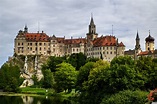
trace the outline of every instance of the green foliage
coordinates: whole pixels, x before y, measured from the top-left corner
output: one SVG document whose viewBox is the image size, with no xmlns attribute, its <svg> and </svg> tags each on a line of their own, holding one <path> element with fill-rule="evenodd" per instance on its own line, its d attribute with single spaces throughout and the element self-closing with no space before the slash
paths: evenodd
<svg viewBox="0 0 157 104">
<path fill-rule="evenodd" d="M 143 90 L 144 88 L 144 90 L 153 89 L 157 87 L 157 75 L 156 77 L 157 73 L 157 66 L 156 59 L 152 59 L 151 57 L 140 57 L 139 60 L 136 61 L 136 68 L 141 74 L 145 83 L 144 86 Z"/>
<path fill-rule="evenodd" d="M 70 56 L 66 62 L 69 63 L 77 69 L 75 70 L 79 70 L 81 66 L 83 66 L 86 62 L 86 56 L 82 53 L 74 53 L 71 55 Z"/>
<path fill-rule="evenodd" d="M 99 60 L 99 58 L 98 58 L 91 57 L 87 58 L 86 62 L 95 62 Z"/>
<path fill-rule="evenodd" d="M 81 93 L 79 102 L 82 104 L 99 104 L 103 96 L 103 95 L 107 89 L 108 85 L 108 80 L 107 80 L 109 72 L 108 74 L 108 71 L 110 66 L 109 63 L 101 60 L 97 61 L 97 62 L 93 64 L 93 68 L 89 70 L 91 71 L 90 72 L 88 76 L 88 81 L 85 81 L 83 84 L 83 89 Z"/>
<path fill-rule="evenodd" d="M 51 71 L 51 72 L 55 72 L 56 70 L 56 66 L 66 60 L 66 57 L 60 57 L 50 56 L 47 62 L 48 63 L 45 63 L 42 67 L 43 70 L 48 69 L 52 70 Z"/>
<path fill-rule="evenodd" d="M 4 90 L 5 91 L 18 92 L 19 91 L 19 87 L 21 84 L 23 80 L 23 79 L 20 78 L 20 70 L 18 66 L 14 66 L 10 64 L 5 64 L 1 67 L 0 74 L 1 78 L 0 79 L 0 88 Z"/>
<path fill-rule="evenodd" d="M 115 93 L 119 91 L 130 89 L 130 90 L 134 90 L 142 87 L 143 85 L 144 87 L 144 82 L 142 77 L 140 73 L 140 72 L 135 69 L 135 62 L 131 57 L 125 56 L 123 57 L 114 58 L 111 62 L 110 72 L 109 81 L 110 79 L 109 83 L 110 89 L 108 91 L 111 93 Z"/>
<path fill-rule="evenodd" d="M 83 82 L 84 84 L 87 80 L 88 82 L 88 78 L 90 71 L 90 70 L 94 68 L 94 62 L 87 62 L 85 65 L 80 68 L 77 78 L 76 87 L 76 89 L 80 91 L 84 89 L 82 89 L 83 87 Z"/>
<path fill-rule="evenodd" d="M 104 85 L 109 83 L 106 83 L 106 79 L 108 75 L 108 71 L 109 67 L 110 67 L 108 62 L 101 60 L 100 60 L 98 61 L 94 64 L 94 68 L 90 71 L 90 73 L 88 77 L 88 81 L 87 84 L 86 82 L 87 86 L 85 86 L 85 90 L 86 89 L 90 91 L 98 91 L 106 86 Z"/>
<path fill-rule="evenodd" d="M 43 82 L 43 87 L 46 88 L 52 88 L 55 82 L 54 83 L 54 78 L 53 73 L 49 70 L 47 69 L 42 71 L 44 76 L 44 78 L 42 82 Z"/>
<path fill-rule="evenodd" d="M 127 90 L 123 90 L 125 91 L 120 91 L 120 92 L 110 96 L 109 95 L 105 95 L 105 96 L 102 101 L 101 104 L 145 104 L 147 100 L 147 98 L 146 98 L 148 94 L 148 92 L 141 91 L 139 90 L 133 91 Z"/>
<path fill-rule="evenodd" d="M 43 87 L 44 78 L 42 78 L 39 82 L 36 75 L 33 75 L 32 78 L 34 82 L 34 85 L 30 87 L 39 88 Z"/>
<path fill-rule="evenodd" d="M 76 81 L 77 72 L 74 67 L 70 64 L 64 62 L 62 63 L 57 65 L 56 72 L 54 74 L 56 85 L 55 83 L 55 88 L 57 92 L 60 92 L 64 90 L 64 91 L 68 90 L 69 92 L 73 89 L 71 88 L 74 88 Z"/>
</svg>

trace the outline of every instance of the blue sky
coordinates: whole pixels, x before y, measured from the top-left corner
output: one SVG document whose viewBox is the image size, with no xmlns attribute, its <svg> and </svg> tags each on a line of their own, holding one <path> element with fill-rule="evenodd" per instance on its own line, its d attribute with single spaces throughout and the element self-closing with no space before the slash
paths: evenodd
<svg viewBox="0 0 157 104">
<path fill-rule="evenodd" d="M 64 36 L 69 39 L 72 35 L 75 38 L 80 37 L 84 37 L 88 31 L 88 27 L 92 12 L 93 14 L 94 21 L 97 27 L 97 32 L 99 36 L 104 35 L 108 35 L 112 34 L 112 24 L 113 26 L 113 35 L 115 36 L 126 45 L 126 50 L 135 48 L 135 39 L 137 31 L 138 30 L 140 38 L 141 48 L 145 51 L 145 39 L 148 35 L 150 29 L 151 34 L 156 40 L 157 36 L 157 0 L 1 0 L 0 7 L 0 66 L 9 59 L 8 57 L 13 55 L 14 47 L 14 40 L 19 30 L 23 30 L 26 23 L 30 32 L 44 31 L 47 35 L 52 36 L 53 34 L 60 37 Z M 157 48 L 156 41 L 155 39 L 155 48 Z"/>
</svg>

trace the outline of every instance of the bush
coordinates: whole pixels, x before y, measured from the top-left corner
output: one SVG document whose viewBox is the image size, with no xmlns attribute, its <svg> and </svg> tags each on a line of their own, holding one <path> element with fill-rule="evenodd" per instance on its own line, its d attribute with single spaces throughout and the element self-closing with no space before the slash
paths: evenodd
<svg viewBox="0 0 157 104">
<path fill-rule="evenodd" d="M 119 104 L 145 104 L 147 100 L 147 98 L 148 92 L 146 92 L 138 90 L 134 91 L 126 90 L 124 91 L 120 91 L 119 93 L 109 96 L 105 96 L 102 101 L 101 104 L 116 104 L 114 103 Z"/>
</svg>

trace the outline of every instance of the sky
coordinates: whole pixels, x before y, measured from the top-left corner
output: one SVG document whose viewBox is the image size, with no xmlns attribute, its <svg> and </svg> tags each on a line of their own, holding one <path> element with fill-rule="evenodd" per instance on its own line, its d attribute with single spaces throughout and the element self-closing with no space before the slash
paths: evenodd
<svg viewBox="0 0 157 104">
<path fill-rule="evenodd" d="M 27 25 L 29 32 L 34 33 L 38 31 L 43 31 L 50 36 L 54 35 L 60 37 L 71 38 L 71 36 L 74 38 L 85 37 L 88 31 L 88 27 L 91 17 L 91 13 L 93 16 L 94 22 L 96 26 L 96 30 L 99 35 L 97 36 L 108 35 L 113 35 L 117 37 L 119 41 L 122 41 L 125 45 L 126 50 L 130 49 L 134 49 L 135 45 L 135 41 L 137 30 L 139 34 L 141 47 L 144 52 L 145 48 L 145 39 L 149 34 L 149 30 L 152 37 L 157 38 L 157 0 L 1 0 L 0 7 L 0 66 L 5 63 L 8 59 L 8 57 L 13 56 L 14 50 L 14 40 L 19 30 L 23 30 L 24 26 Z M 155 39 L 155 48 L 157 48 L 157 43 Z"/>
</svg>

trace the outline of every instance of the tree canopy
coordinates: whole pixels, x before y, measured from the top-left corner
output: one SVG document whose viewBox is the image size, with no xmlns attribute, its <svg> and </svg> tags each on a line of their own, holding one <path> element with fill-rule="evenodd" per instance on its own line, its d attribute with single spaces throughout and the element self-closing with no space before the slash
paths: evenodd
<svg viewBox="0 0 157 104">
<path fill-rule="evenodd" d="M 55 85 L 56 91 L 60 92 L 61 91 L 67 91 L 65 90 L 71 91 L 73 87 L 74 88 L 75 87 L 77 72 L 76 70 L 71 64 L 63 62 L 63 63 L 57 65 L 56 72 L 54 73 L 55 83 L 56 83 Z"/>
<path fill-rule="evenodd" d="M 5 64 L 1 67 L 0 72 L 0 77 L 1 75 L 0 82 L 0 88 L 4 90 L 5 91 L 17 92 L 19 91 L 19 87 L 22 83 L 23 79 L 21 78 L 20 77 L 20 71 L 19 67 L 15 65 L 15 66 L 11 64 Z"/>
</svg>

